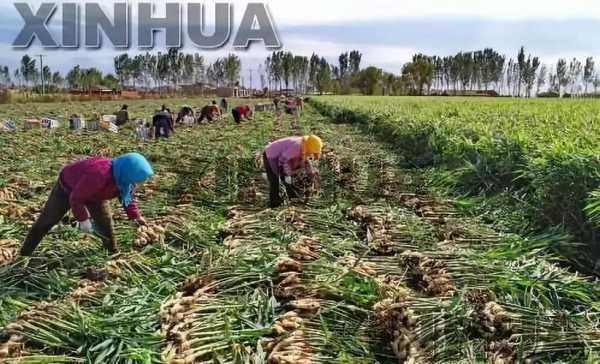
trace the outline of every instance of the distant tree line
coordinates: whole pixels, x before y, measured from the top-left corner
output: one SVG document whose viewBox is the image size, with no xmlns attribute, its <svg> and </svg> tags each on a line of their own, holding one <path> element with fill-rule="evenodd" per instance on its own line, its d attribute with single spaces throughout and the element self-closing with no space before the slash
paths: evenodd
<svg viewBox="0 0 600 364">
<path fill-rule="evenodd" d="M 413 56 L 412 60 L 403 66 L 400 76 L 381 81 L 383 93 L 400 94 L 452 94 L 470 91 L 493 91 L 500 95 L 519 97 L 525 97 L 549 95 L 560 96 L 568 95 L 583 96 L 592 92 L 597 93 L 600 86 L 600 74 L 596 72 L 594 59 L 590 57 L 583 63 L 575 58 L 571 60 L 559 59 L 556 65 L 543 64 L 538 57 L 526 53 L 525 48 L 521 47 L 516 58 L 509 58 L 490 48 L 472 52 L 461 52 L 455 55 L 442 57 L 419 54 Z"/>
<path fill-rule="evenodd" d="M 363 55 L 357 50 L 351 52 L 347 52 L 340 55 L 338 64 L 330 64 L 327 59 L 314 53 L 309 57 L 295 55 L 291 52 L 277 51 L 267 58 L 265 62 L 265 68 L 267 84 L 265 88 L 273 90 L 295 89 L 303 93 L 310 92 L 323 93 L 327 92 L 338 93 L 349 92 L 357 80 Z"/>
<path fill-rule="evenodd" d="M 35 87 L 41 84 L 42 77 L 43 75 L 44 84 L 48 87 L 60 88 L 64 87 L 64 79 L 60 72 L 52 72 L 49 66 L 45 65 L 41 71 L 37 65 L 37 61 L 28 55 L 24 55 L 21 60 L 19 65 L 11 75 L 9 67 L 0 67 L 0 85 L 5 86 L 16 85 L 24 88 Z"/>
<path fill-rule="evenodd" d="M 284 51 L 273 52 L 259 68 L 258 78 L 262 89 L 275 90 L 295 89 L 302 93 L 364 94 L 369 95 L 399 95 L 462 94 L 470 92 L 490 92 L 512 97 L 551 96 L 581 96 L 599 93 L 600 75 L 596 69 L 594 60 L 591 56 L 583 62 L 575 58 L 570 60 L 559 59 L 555 65 L 542 64 L 539 57 L 527 53 L 522 46 L 515 58 L 508 58 L 492 48 L 446 56 L 416 54 L 395 74 L 373 66 L 361 68 L 363 54 L 357 50 L 342 53 L 334 63 L 315 53 L 308 57 Z M 105 74 L 97 68 L 83 68 L 79 65 L 75 66 L 64 76 L 59 72 L 53 72 L 47 65 L 40 70 L 36 60 L 28 55 L 23 56 L 17 68 L 11 73 L 8 66 L 0 66 L 0 86 L 16 86 L 30 90 L 39 88 L 42 78 L 48 90 L 69 88 L 87 91 L 96 86 L 118 89 L 124 87 L 152 89 L 204 83 L 210 83 L 218 87 L 225 86 L 233 87 L 243 84 L 241 59 L 236 55 L 230 54 L 211 63 L 198 53 L 189 54 L 173 47 L 166 52 L 148 53 L 131 56 L 125 53 L 114 58 L 114 74 Z"/>
<path fill-rule="evenodd" d="M 226 57 L 217 59 L 214 63 L 207 65 L 204 58 L 198 54 L 187 54 L 173 48 L 166 53 L 142 54 L 131 57 L 127 54 L 122 54 L 114 58 L 114 73 L 104 74 L 98 67 L 83 68 L 79 65 L 74 66 L 64 77 L 60 72 L 52 72 L 46 64 L 41 71 L 37 60 L 27 55 L 23 56 L 19 65 L 11 75 L 8 67 L 0 66 L 0 85 L 5 86 L 13 85 L 25 89 L 33 90 L 40 87 L 42 78 L 47 89 L 63 89 L 68 88 L 86 91 L 98 86 L 114 89 L 119 89 L 123 87 L 138 87 L 151 88 L 166 87 L 205 82 L 212 82 L 218 85 L 235 85 L 239 83 L 241 68 L 241 61 L 238 56 L 231 54 Z"/>
<path fill-rule="evenodd" d="M 226 57 L 217 59 L 213 64 L 207 64 L 204 57 L 198 54 L 186 54 L 175 48 L 171 48 L 167 53 L 163 53 L 138 55 L 132 58 L 126 54 L 116 57 L 114 61 L 116 74 L 122 85 L 150 88 L 196 84 L 206 82 L 212 82 L 219 86 L 223 85 L 232 86 L 236 85 L 239 81 L 241 69 L 241 60 L 235 54 L 231 54 Z"/>
</svg>

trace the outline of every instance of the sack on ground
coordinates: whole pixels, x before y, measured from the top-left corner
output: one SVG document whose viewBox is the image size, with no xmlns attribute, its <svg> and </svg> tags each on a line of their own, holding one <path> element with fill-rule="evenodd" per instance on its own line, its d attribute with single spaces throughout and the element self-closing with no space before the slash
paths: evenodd
<svg viewBox="0 0 600 364">
<path fill-rule="evenodd" d="M 135 134 L 136 141 L 144 142 L 148 142 L 149 138 L 149 129 L 146 124 L 145 120 L 141 119 L 137 119 L 136 121 L 136 125 Z"/>
<path fill-rule="evenodd" d="M 15 131 L 16 129 L 16 123 L 12 120 L 5 120 L 1 123 L 0 124 L 0 131 Z"/>
<path fill-rule="evenodd" d="M 104 115 L 100 123 L 100 127 L 104 129 L 114 133 L 118 133 L 119 132 L 119 128 L 116 124 L 116 116 L 112 115 Z"/>
</svg>

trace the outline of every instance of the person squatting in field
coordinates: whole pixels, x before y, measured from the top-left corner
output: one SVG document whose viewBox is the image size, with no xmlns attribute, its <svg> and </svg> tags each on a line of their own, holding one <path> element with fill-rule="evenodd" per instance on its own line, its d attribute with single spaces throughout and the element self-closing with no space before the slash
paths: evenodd
<svg viewBox="0 0 600 364">
<path fill-rule="evenodd" d="M 163 105 L 160 111 L 155 114 L 152 125 L 154 130 L 155 135 L 155 139 L 165 138 L 169 138 L 174 131 L 174 124 L 172 115 L 169 109 L 164 105 Z"/>
<path fill-rule="evenodd" d="M 211 105 L 208 105 L 202 108 L 198 121 L 198 123 L 202 123 L 205 119 L 209 122 L 212 122 L 220 118 L 222 114 L 220 109 L 216 101 L 213 101 Z"/>
<path fill-rule="evenodd" d="M 245 119 L 246 120 L 252 120 L 252 116 L 253 114 L 251 109 L 249 105 L 243 105 L 233 108 L 232 113 L 234 120 L 237 124 L 241 124 L 241 121 Z"/>
<path fill-rule="evenodd" d="M 320 160 L 323 147 L 323 142 L 318 136 L 314 135 L 301 137 L 291 137 L 280 139 L 268 145 L 263 154 L 263 160 L 269 183 L 270 190 L 269 207 L 274 208 L 281 206 L 283 202 L 280 192 L 280 184 L 283 183 L 289 198 L 297 198 L 298 194 L 292 186 L 292 177 L 304 169 L 310 176 L 315 174 L 310 163 L 310 159 Z"/>
<path fill-rule="evenodd" d="M 155 174 L 147 159 L 138 153 L 131 153 L 112 159 L 97 157 L 79 161 L 69 164 L 63 168 L 55 185 L 39 217 L 32 227 L 23 243 L 21 251 L 21 256 L 30 256 L 52 227 L 59 223 L 70 209 L 77 220 L 79 228 L 82 232 L 90 234 L 95 233 L 101 238 L 104 247 L 112 253 L 117 252 L 117 243 L 114 235 L 112 215 L 108 201 L 118 197 L 131 221 L 135 221 L 140 225 L 145 225 L 146 221 L 141 215 L 134 197 L 134 190 L 136 185 L 144 182 Z"/>
<path fill-rule="evenodd" d="M 123 105 L 120 111 L 119 111 L 114 114 L 116 118 L 116 122 L 115 122 L 117 126 L 122 126 L 129 122 L 130 119 L 128 109 L 128 105 Z"/>
<path fill-rule="evenodd" d="M 186 118 L 194 118 L 194 112 L 191 106 L 187 105 L 184 105 L 179 112 L 176 119 L 176 123 L 180 123 L 184 122 Z"/>
</svg>

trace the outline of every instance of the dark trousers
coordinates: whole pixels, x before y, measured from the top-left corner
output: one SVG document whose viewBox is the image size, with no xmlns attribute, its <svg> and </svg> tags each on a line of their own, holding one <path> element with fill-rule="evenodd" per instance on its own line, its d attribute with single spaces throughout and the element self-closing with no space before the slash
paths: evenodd
<svg viewBox="0 0 600 364">
<path fill-rule="evenodd" d="M 54 226 L 58 224 L 70 209 L 69 200 L 69 196 L 62 187 L 60 183 L 56 183 L 39 217 L 30 230 L 23 244 L 21 251 L 21 256 L 30 256 L 34 251 L 42 240 Z M 86 206 L 94 222 L 96 231 L 100 235 L 105 248 L 112 252 L 116 252 L 116 242 L 114 234 L 112 215 L 107 201 L 90 204 Z"/>
<path fill-rule="evenodd" d="M 170 126 L 168 121 L 164 120 L 163 120 L 156 123 L 154 129 L 155 127 L 155 139 L 164 138 L 169 138 L 171 133 L 171 126 Z"/>
<path fill-rule="evenodd" d="M 263 155 L 263 161 L 267 175 L 269 183 L 269 187 L 270 191 L 269 196 L 269 208 L 275 208 L 279 207 L 283 204 L 283 200 L 281 196 L 280 186 L 282 182 L 285 187 L 287 194 L 289 198 L 298 198 L 298 194 L 296 190 L 290 185 L 286 183 L 281 178 L 278 174 L 274 172 L 268 159 L 265 152 Z"/>
<path fill-rule="evenodd" d="M 240 125 L 241 121 L 241 114 L 238 110 L 234 109 L 233 108 L 232 113 L 235 122 Z"/>
</svg>

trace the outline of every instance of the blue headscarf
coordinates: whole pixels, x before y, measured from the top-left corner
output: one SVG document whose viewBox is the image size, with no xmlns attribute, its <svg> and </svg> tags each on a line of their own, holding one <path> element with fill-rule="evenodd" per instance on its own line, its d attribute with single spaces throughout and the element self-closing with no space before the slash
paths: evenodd
<svg viewBox="0 0 600 364">
<path fill-rule="evenodd" d="M 144 156 L 138 153 L 129 153 L 112 160 L 112 175 L 118 188 L 121 197 L 121 201 L 125 207 L 129 206 L 132 200 L 135 184 L 142 183 L 155 174 L 151 166 Z"/>
</svg>

